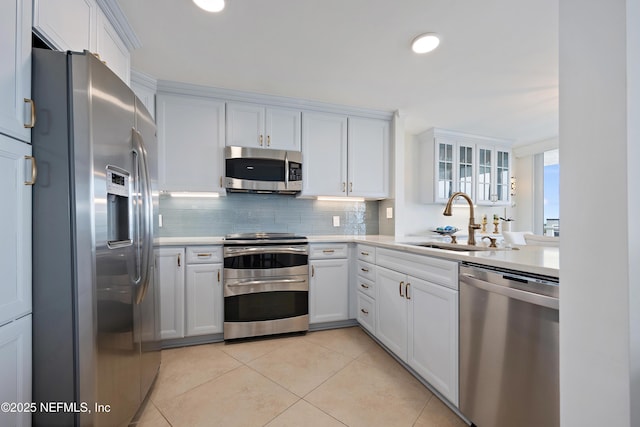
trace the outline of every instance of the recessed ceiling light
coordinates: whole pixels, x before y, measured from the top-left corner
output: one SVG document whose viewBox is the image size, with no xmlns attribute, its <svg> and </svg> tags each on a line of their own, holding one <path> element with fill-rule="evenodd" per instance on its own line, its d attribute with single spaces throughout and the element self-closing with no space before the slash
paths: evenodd
<svg viewBox="0 0 640 427">
<path fill-rule="evenodd" d="M 209 12 L 219 12 L 223 10 L 225 6 L 225 0 L 193 0 L 196 5 L 202 9 Z"/>
<path fill-rule="evenodd" d="M 412 42 L 411 47 L 414 52 L 419 54 L 426 53 L 430 52 L 437 48 L 440 42 L 440 36 L 435 33 L 426 33 L 416 37 Z"/>
</svg>

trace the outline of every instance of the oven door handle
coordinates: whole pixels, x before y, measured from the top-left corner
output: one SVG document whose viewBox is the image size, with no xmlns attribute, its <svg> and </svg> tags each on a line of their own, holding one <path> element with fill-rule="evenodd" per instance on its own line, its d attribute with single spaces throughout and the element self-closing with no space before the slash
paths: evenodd
<svg viewBox="0 0 640 427">
<path fill-rule="evenodd" d="M 228 247 L 224 248 L 224 257 L 234 256 L 238 256 L 258 254 L 272 253 L 277 254 L 308 254 L 308 247 L 272 247 L 267 246 L 265 247 L 244 247 L 238 248 Z"/>
<path fill-rule="evenodd" d="M 280 291 L 295 291 L 308 292 L 309 289 L 307 277 L 300 277 L 294 278 L 289 278 L 253 279 L 243 280 L 225 281 L 223 294 L 225 298 L 227 297 L 258 293 Z"/>
<path fill-rule="evenodd" d="M 267 284 L 285 284 L 304 283 L 308 281 L 305 279 L 266 279 L 264 280 L 250 280 L 242 281 L 234 283 L 228 283 L 225 285 L 231 287 L 240 286 L 249 286 Z"/>
</svg>

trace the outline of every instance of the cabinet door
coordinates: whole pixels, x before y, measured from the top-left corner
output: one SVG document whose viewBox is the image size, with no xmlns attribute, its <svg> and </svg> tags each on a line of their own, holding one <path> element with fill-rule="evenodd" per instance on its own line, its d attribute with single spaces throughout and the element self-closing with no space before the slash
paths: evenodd
<svg viewBox="0 0 640 427">
<path fill-rule="evenodd" d="M 225 192 L 222 183 L 224 152 L 224 119 L 225 105 L 223 101 L 183 95 L 174 95 L 159 93 L 157 97 L 157 115 L 159 154 L 159 189 L 167 191 L 186 191 Z"/>
<path fill-rule="evenodd" d="M 408 277 L 408 293 L 407 297 L 408 305 L 408 350 L 407 363 L 419 374 L 454 404 L 458 404 L 458 292 L 451 289 L 412 277 Z"/>
<path fill-rule="evenodd" d="M 145 106 L 152 118 L 155 118 L 155 111 L 156 81 L 152 77 L 140 72 L 131 69 L 131 88 L 142 103 Z"/>
<path fill-rule="evenodd" d="M 92 49 L 95 45 L 94 40 L 93 27 L 96 17 L 97 6 L 94 0 L 34 0 L 33 23 L 34 31 L 56 50 L 65 51 L 69 50 L 79 52 Z"/>
<path fill-rule="evenodd" d="M 384 120 L 357 118 L 349 118 L 348 159 L 348 191 L 350 196 L 355 196 L 373 198 L 384 198 L 388 196 L 389 192 L 389 121 Z"/>
<path fill-rule="evenodd" d="M 386 347 L 403 360 L 406 361 L 407 355 L 407 303 L 405 297 L 406 280 L 406 275 L 378 266 L 376 270 L 376 314 L 377 318 L 376 329 L 376 336 Z"/>
<path fill-rule="evenodd" d="M 28 315 L 10 323 L 0 327 L 0 379 L 0 401 L 21 404 L 27 404 L 32 401 L 32 386 L 31 382 L 32 364 L 32 316 Z M 3 410 L 0 414 L 0 426 L 31 426 L 31 413 L 27 411 L 7 412 Z"/>
<path fill-rule="evenodd" d="M 315 260 L 310 263 L 310 274 L 309 305 L 310 323 L 317 323 L 333 321 L 348 320 L 348 290 L 349 275 L 348 260 L 344 259 L 328 259 L 326 260 Z"/>
<path fill-rule="evenodd" d="M 449 198 L 455 191 L 455 144 L 451 142 L 436 139 L 435 144 L 435 157 L 436 161 L 435 174 L 435 201 L 446 203 Z"/>
<path fill-rule="evenodd" d="M 0 134 L 0 193 L 3 199 L 0 211 L 0 241 L 2 245 L 0 251 L 0 271 L 2 275 L 0 282 L 0 324 L 14 319 L 31 311 L 32 304 L 31 261 L 31 223 L 32 201 L 31 197 L 32 187 L 24 182 L 30 179 L 30 169 L 31 161 L 26 161 L 25 156 L 31 155 L 31 146 Z"/>
<path fill-rule="evenodd" d="M 301 151 L 301 112 L 298 110 L 279 108 L 267 108 L 266 113 L 266 136 L 267 134 L 266 147 L 269 148 L 282 150 Z"/>
<path fill-rule="evenodd" d="M 496 171 L 495 175 L 496 187 L 495 192 L 497 199 L 497 203 L 504 204 L 508 204 L 511 200 L 510 192 L 511 194 L 511 153 L 507 150 L 495 149 L 496 157 Z"/>
<path fill-rule="evenodd" d="M 302 196 L 347 196 L 347 120 L 346 116 L 334 114 L 303 112 L 302 123 L 303 180 Z"/>
<path fill-rule="evenodd" d="M 101 60 L 122 80 L 128 85 L 130 84 L 130 52 L 120 38 L 113 26 L 102 11 L 98 7 L 96 23 L 96 51 L 99 55 Z"/>
<path fill-rule="evenodd" d="M 0 133 L 13 137 L 25 142 L 31 142 L 31 129 L 24 126 L 31 123 L 29 104 L 24 101 L 31 97 L 31 10 L 32 4 L 31 0 L 10 0 L 3 2 L 0 18 L 0 51 L 4 59 L 0 63 L 0 94 Z"/>
<path fill-rule="evenodd" d="M 471 145 L 458 144 L 456 147 L 457 153 L 457 167 L 455 168 L 456 172 L 457 190 L 468 194 L 475 201 L 475 170 L 474 147 Z"/>
<path fill-rule="evenodd" d="M 477 149 L 477 154 L 478 158 L 477 163 L 477 181 L 476 202 L 479 204 L 487 204 L 491 202 L 491 197 L 494 192 L 493 177 L 494 179 L 494 155 L 492 147 L 485 147 L 479 146 Z"/>
<path fill-rule="evenodd" d="M 261 105 L 246 103 L 240 103 L 228 102 L 226 109 L 227 118 L 226 123 L 226 145 L 259 148 L 266 148 L 267 144 L 265 128 L 265 107 Z"/>
<path fill-rule="evenodd" d="M 222 264 L 196 264 L 187 266 L 186 275 L 186 288 L 185 292 L 186 304 L 186 321 L 187 319 L 186 332 L 187 336 L 217 333 L 223 333 L 223 300 L 222 277 Z"/>
<path fill-rule="evenodd" d="M 184 337 L 184 290 L 185 272 L 184 268 L 185 252 L 183 248 L 161 248 L 156 251 L 156 288 L 159 292 L 160 307 L 161 339 L 181 338 Z"/>
</svg>

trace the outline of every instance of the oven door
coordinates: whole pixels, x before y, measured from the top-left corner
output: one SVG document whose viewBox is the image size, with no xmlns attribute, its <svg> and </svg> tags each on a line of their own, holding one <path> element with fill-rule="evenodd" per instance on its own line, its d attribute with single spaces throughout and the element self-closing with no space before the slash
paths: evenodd
<svg viewBox="0 0 640 427">
<path fill-rule="evenodd" d="M 224 314 L 225 322 L 262 322 L 308 315 L 308 276 L 289 276 L 287 277 L 268 277 L 253 279 L 225 280 L 224 291 Z"/>
<path fill-rule="evenodd" d="M 293 244 L 289 245 L 270 244 L 255 246 L 224 246 L 224 279 L 237 279 L 308 275 L 308 244 L 299 245 Z"/>
</svg>

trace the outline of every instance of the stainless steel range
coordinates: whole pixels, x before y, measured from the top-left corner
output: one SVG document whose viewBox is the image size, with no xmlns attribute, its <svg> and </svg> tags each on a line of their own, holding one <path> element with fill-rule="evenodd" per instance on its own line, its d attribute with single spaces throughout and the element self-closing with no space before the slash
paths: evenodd
<svg viewBox="0 0 640 427">
<path fill-rule="evenodd" d="M 309 326 L 308 303 L 309 282 L 308 269 L 308 245 L 306 237 L 285 233 L 251 233 L 249 234 L 233 234 L 225 236 L 224 251 L 224 339 L 232 339 L 292 332 L 307 331 Z"/>
</svg>

